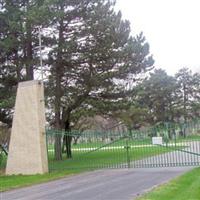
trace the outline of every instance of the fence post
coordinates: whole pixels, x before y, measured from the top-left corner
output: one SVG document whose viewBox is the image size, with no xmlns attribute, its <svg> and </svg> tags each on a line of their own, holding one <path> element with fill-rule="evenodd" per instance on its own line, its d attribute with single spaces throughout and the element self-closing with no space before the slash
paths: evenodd
<svg viewBox="0 0 200 200">
<path fill-rule="evenodd" d="M 129 167 L 130 169 L 130 160 L 129 149 L 130 147 L 128 141 L 129 141 L 129 137 L 127 135 L 126 140 L 126 148 L 125 146 L 126 150 L 127 162 L 128 169 Z"/>
</svg>

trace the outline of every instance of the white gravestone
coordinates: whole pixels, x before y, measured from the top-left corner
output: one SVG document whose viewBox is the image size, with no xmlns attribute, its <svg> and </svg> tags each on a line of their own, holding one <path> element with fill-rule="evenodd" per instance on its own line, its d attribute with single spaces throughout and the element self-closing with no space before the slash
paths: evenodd
<svg viewBox="0 0 200 200">
<path fill-rule="evenodd" d="M 162 145 L 163 144 L 162 137 L 152 137 L 152 144 L 155 145 Z"/>
</svg>

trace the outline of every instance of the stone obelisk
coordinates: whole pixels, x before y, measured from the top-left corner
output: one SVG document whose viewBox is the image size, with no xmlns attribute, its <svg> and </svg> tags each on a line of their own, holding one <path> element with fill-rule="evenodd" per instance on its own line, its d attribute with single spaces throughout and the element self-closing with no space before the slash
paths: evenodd
<svg viewBox="0 0 200 200">
<path fill-rule="evenodd" d="M 17 93 L 15 105 L 15 110 L 13 120 L 10 142 L 9 147 L 9 151 L 6 169 L 6 175 L 17 174 L 42 174 L 48 172 L 48 164 L 46 143 L 45 126 L 45 118 L 44 95 L 44 90 L 43 83 L 39 81 L 27 81 L 19 83 Z"/>
</svg>

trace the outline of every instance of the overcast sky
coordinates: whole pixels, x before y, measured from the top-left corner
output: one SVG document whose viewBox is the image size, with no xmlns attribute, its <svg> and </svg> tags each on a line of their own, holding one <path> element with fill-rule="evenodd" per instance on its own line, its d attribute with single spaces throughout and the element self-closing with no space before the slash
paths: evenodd
<svg viewBox="0 0 200 200">
<path fill-rule="evenodd" d="M 117 0 L 116 8 L 122 11 L 123 18 L 128 19 L 131 23 L 132 33 L 133 35 L 137 34 L 142 31 L 150 45 L 150 50 L 154 57 L 155 61 L 155 66 L 165 69 L 171 75 L 178 71 L 181 67 L 187 67 L 193 70 L 192 71 L 200 71 L 200 0 Z"/>
</svg>

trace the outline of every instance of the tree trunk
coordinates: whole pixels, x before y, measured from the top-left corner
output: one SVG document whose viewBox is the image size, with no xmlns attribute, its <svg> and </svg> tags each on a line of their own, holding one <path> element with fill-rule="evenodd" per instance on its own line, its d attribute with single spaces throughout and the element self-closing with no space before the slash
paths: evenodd
<svg viewBox="0 0 200 200">
<path fill-rule="evenodd" d="M 56 66 L 54 67 L 56 68 L 55 73 L 56 79 L 55 104 L 55 113 L 56 129 L 59 130 L 62 128 L 61 123 L 61 99 L 62 95 L 61 88 L 61 83 L 63 74 L 62 71 L 62 63 L 61 65 L 62 59 L 62 53 L 63 35 L 63 29 L 64 29 L 62 20 L 60 20 L 59 35 L 58 49 Z M 62 158 L 62 148 L 61 139 L 61 135 L 57 135 L 55 138 L 55 159 L 57 160 L 61 160 Z"/>
<path fill-rule="evenodd" d="M 67 109 L 63 107 L 62 117 L 62 121 L 65 128 L 65 134 L 63 138 L 63 153 L 64 152 L 66 153 L 66 157 L 68 158 L 72 158 L 71 144 L 73 136 L 71 134 L 70 119 L 71 108 L 68 107 Z M 66 151 L 64 151 L 65 147 L 66 149 Z"/>
<path fill-rule="evenodd" d="M 184 83 L 183 88 L 183 97 L 184 111 L 184 120 L 183 135 L 185 139 L 186 135 L 186 132 L 185 125 L 187 121 L 187 109 L 186 105 L 187 101 L 186 86 Z"/>
<path fill-rule="evenodd" d="M 19 83 L 21 79 L 21 68 L 19 63 L 18 48 L 17 46 L 14 50 L 14 62 L 16 66 L 16 73 L 17 79 L 17 83 Z M 16 38 L 17 38 L 17 34 L 15 33 L 12 35 Z"/>
<path fill-rule="evenodd" d="M 54 148 L 55 154 L 55 160 L 62 160 L 62 156 L 61 145 L 61 135 L 57 134 L 56 136 L 55 134 L 55 144 Z"/>
<path fill-rule="evenodd" d="M 56 128 L 57 130 L 61 130 L 60 113 L 60 107 L 61 103 L 60 98 L 60 92 L 61 88 L 59 82 L 60 84 L 59 77 L 57 77 L 56 82 L 56 86 L 55 103 L 55 116 Z M 54 148 L 55 152 L 55 160 L 62 160 L 62 152 L 61 145 L 62 147 L 61 142 L 61 133 L 60 135 L 59 133 L 55 135 L 55 144 Z"/>
<path fill-rule="evenodd" d="M 72 158 L 71 144 L 72 140 L 72 136 L 70 135 L 71 133 L 70 134 L 71 129 L 70 128 L 70 124 L 69 120 L 66 120 L 65 123 L 65 131 L 66 133 L 64 137 L 64 141 L 66 148 L 66 154 L 67 158 Z"/>
<path fill-rule="evenodd" d="M 56 74 L 56 83 L 55 100 L 55 116 L 56 128 L 57 130 L 61 130 L 61 123 L 60 116 L 61 100 L 61 77 L 59 72 L 59 68 L 57 65 Z M 58 160 L 62 160 L 62 150 L 61 139 L 61 135 L 59 134 L 58 133 L 55 137 L 55 159 Z"/>
</svg>

